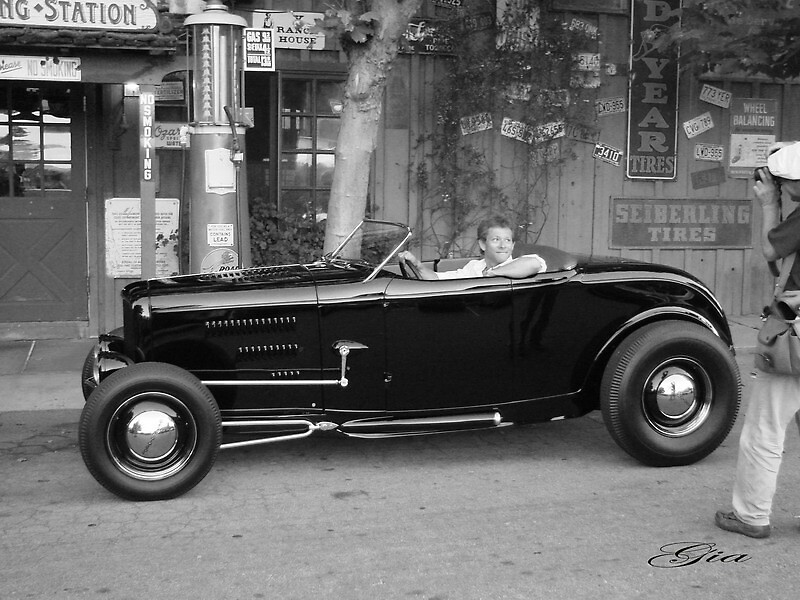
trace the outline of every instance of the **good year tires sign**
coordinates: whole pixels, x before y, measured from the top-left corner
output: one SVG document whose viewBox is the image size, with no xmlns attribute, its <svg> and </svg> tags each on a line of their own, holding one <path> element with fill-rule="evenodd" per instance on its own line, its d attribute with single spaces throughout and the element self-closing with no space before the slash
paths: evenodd
<svg viewBox="0 0 800 600">
<path fill-rule="evenodd" d="M 680 0 L 633 0 L 631 12 L 631 36 L 632 40 L 630 66 L 628 147 L 627 152 L 627 177 L 637 179 L 674 179 L 676 174 L 678 78 L 678 54 L 676 50 L 656 48 L 655 41 L 671 27 L 679 22 Z"/>
</svg>

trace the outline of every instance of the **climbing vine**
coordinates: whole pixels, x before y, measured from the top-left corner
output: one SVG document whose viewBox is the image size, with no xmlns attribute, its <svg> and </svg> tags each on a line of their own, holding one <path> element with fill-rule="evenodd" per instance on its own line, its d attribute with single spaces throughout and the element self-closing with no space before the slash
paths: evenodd
<svg viewBox="0 0 800 600">
<path fill-rule="evenodd" d="M 570 157 L 571 138 L 591 136 L 594 113 L 589 97 L 599 77 L 599 64 L 592 64 L 596 56 L 597 29 L 584 22 L 567 21 L 563 14 L 549 12 L 542 0 L 527 2 L 508 0 L 505 12 L 492 27 L 477 29 L 475 19 L 460 13 L 440 25 L 438 35 L 453 48 L 435 88 L 436 127 L 418 140 L 421 159 L 413 166 L 426 220 L 422 243 L 434 247 L 439 256 L 475 254 L 474 227 L 489 212 L 503 212 L 521 225 L 516 238 L 535 243 L 547 220 L 550 208 L 547 193 L 548 173 Z"/>
<path fill-rule="evenodd" d="M 278 210 L 270 203 L 259 197 L 250 201 L 250 230 L 252 262 L 253 266 L 262 266 L 311 262 L 320 257 L 325 234 L 324 223 L 315 223 L 312 218 L 292 214 L 286 210 Z"/>
</svg>

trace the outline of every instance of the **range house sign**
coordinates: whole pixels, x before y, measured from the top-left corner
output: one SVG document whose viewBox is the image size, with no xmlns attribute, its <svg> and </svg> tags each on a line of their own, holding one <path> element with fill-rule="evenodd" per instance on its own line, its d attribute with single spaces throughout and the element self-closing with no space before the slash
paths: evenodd
<svg viewBox="0 0 800 600">
<path fill-rule="evenodd" d="M 159 17 L 157 7 L 146 0 L 129 1 L 119 0 L 0 0 L 0 26 L 45 27 L 63 29 L 98 29 L 120 31 L 145 31 L 157 29 Z"/>
</svg>

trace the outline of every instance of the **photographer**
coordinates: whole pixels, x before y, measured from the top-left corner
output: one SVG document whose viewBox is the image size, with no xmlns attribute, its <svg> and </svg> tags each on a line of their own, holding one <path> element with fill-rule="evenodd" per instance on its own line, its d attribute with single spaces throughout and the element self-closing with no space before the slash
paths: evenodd
<svg viewBox="0 0 800 600">
<path fill-rule="evenodd" d="M 717 527 L 755 538 L 766 538 L 771 534 L 770 517 L 787 427 L 800 408 L 800 378 L 789 375 L 778 375 L 757 370 L 740 438 L 736 474 L 732 497 L 733 512 L 718 511 L 715 516 Z M 795 210 L 782 222 L 780 204 L 783 191 L 793 202 L 800 202 L 800 142 L 778 144 L 771 148 L 766 168 L 756 169 L 754 191 L 763 213 L 762 234 L 762 252 L 767 261 L 784 259 L 800 251 L 800 210 Z M 800 260 L 795 260 L 786 284 L 785 290 L 800 290 Z"/>
</svg>

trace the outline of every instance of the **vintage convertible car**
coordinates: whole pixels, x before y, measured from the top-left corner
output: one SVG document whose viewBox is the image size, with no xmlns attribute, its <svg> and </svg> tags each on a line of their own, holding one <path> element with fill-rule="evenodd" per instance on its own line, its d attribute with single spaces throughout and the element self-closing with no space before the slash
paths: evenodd
<svg viewBox="0 0 800 600">
<path fill-rule="evenodd" d="M 81 381 L 87 401 L 80 420 L 79 445 L 88 470 L 106 488 L 125 499 L 152 500 L 175 497 L 194 487 L 211 469 L 219 449 L 295 439 L 323 431 L 372 438 L 502 426 L 577 417 L 600 408 L 612 438 L 638 461 L 655 466 L 687 465 L 701 459 L 716 449 L 732 428 L 740 405 L 740 381 L 726 317 L 709 289 L 691 275 L 674 268 L 621 259 L 574 256 L 553 248 L 516 246 L 515 254 L 536 252 L 546 259 L 548 271 L 521 280 L 500 277 L 423 281 L 395 258 L 412 236 L 408 226 L 366 219 L 335 251 L 310 264 L 267 267 L 142 281 L 128 285 L 122 292 L 124 327 L 103 337 L 86 359 Z M 466 260 L 446 259 L 430 264 L 439 271 L 455 268 Z"/>
</svg>

